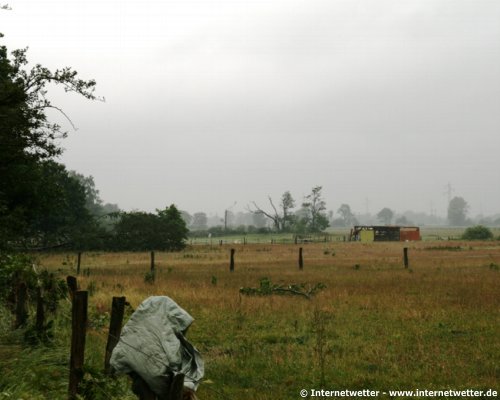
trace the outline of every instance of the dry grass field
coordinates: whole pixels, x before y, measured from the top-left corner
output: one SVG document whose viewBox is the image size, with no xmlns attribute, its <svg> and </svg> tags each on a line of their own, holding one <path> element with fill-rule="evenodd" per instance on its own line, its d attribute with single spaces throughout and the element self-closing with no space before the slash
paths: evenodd
<svg viewBox="0 0 500 400">
<path fill-rule="evenodd" d="M 90 291 L 90 329 L 88 333 L 87 360 L 98 368 L 103 357 L 112 296 L 126 296 L 134 309 L 149 295 L 168 295 L 196 318 L 187 336 L 201 352 L 206 364 L 206 376 L 198 391 L 200 400 L 237 399 L 241 400 L 298 399 L 300 389 L 376 389 L 384 391 L 395 389 L 499 389 L 500 373 L 500 242 L 439 242 L 409 243 L 328 243 L 303 245 L 304 269 L 298 270 L 298 246 L 261 244 L 225 246 L 194 246 L 178 253 L 156 253 L 156 279 L 154 283 L 144 282 L 149 268 L 149 253 L 83 253 L 81 271 L 90 272 L 79 277 L 80 287 Z M 240 293 L 240 287 L 257 287 L 264 276 L 276 284 L 304 283 L 306 287 L 321 283 L 327 286 L 309 299 L 295 295 L 248 296 Z M 76 256 L 58 253 L 39 257 L 39 264 L 64 276 L 75 273 Z M 229 272 L 229 251 L 235 247 L 235 271 Z M 409 269 L 403 268 L 403 246 L 409 247 Z"/>
</svg>

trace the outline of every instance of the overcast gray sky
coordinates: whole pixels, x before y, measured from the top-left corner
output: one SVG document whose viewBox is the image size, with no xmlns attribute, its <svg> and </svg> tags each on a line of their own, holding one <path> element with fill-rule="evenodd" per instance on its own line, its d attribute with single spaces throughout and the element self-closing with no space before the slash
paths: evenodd
<svg viewBox="0 0 500 400">
<path fill-rule="evenodd" d="M 61 160 L 71 169 L 93 176 L 104 200 L 128 209 L 154 210 L 173 203 L 190 212 L 203 211 L 220 214 L 236 201 L 236 212 L 254 200 L 264 206 L 268 194 L 277 199 L 288 189 L 299 203 L 313 186 L 322 185 L 328 209 L 336 211 L 342 203 L 349 203 L 354 212 L 377 212 L 385 206 L 399 212 L 410 209 L 446 215 L 448 182 L 471 206 L 471 215 L 500 213 L 500 0 L 265 0 L 79 1 L 8 1 L 13 11 L 0 11 L 0 30 L 9 49 L 29 46 L 28 59 L 51 67 L 72 66 L 82 77 L 97 79 L 99 95 L 106 97 L 105 103 L 87 101 L 52 90 L 51 96 L 79 128 L 62 143 L 66 150 Z"/>
</svg>

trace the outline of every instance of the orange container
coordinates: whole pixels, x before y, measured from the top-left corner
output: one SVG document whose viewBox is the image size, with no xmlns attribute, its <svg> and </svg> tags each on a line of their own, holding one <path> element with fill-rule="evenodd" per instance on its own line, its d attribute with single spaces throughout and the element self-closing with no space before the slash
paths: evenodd
<svg viewBox="0 0 500 400">
<path fill-rule="evenodd" d="M 421 240 L 419 227 L 401 227 L 400 230 L 400 241 L 417 241 Z"/>
</svg>

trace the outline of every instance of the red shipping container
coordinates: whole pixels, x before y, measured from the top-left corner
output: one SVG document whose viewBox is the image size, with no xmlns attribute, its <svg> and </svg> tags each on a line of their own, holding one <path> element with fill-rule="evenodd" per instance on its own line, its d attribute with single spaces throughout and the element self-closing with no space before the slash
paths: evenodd
<svg viewBox="0 0 500 400">
<path fill-rule="evenodd" d="M 419 227 L 401 227 L 400 230 L 400 241 L 417 241 L 421 240 Z"/>
</svg>

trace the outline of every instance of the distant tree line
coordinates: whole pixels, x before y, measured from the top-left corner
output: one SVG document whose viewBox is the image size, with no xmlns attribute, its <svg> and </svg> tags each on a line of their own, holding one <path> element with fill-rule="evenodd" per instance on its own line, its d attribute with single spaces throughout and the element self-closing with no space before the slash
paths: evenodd
<svg viewBox="0 0 500 400">
<path fill-rule="evenodd" d="M 500 226 L 500 215 L 485 217 L 468 218 L 469 207 L 466 201 L 459 196 L 450 200 L 447 218 L 422 212 L 406 211 L 402 213 L 397 213 L 388 207 L 384 207 L 374 215 L 367 213 L 363 214 L 355 213 L 347 203 L 342 203 L 335 213 L 331 211 L 325 212 L 325 203 L 322 199 L 321 192 L 321 187 L 315 187 L 305 199 L 300 208 L 296 208 L 296 203 L 289 191 L 284 193 L 279 202 L 275 202 L 272 197 L 268 196 L 268 205 L 267 209 L 252 201 L 246 212 L 239 212 L 235 214 L 230 211 L 226 212 L 227 221 L 217 216 L 209 216 L 200 210 L 192 215 L 185 211 L 180 211 L 189 229 L 189 237 L 219 236 L 231 234 L 262 233 L 283 232 L 287 233 L 304 234 L 318 232 L 328 227 L 339 228 L 348 228 L 358 225 L 372 225 L 427 226 L 470 226 L 477 224 L 488 226 Z"/>
</svg>

